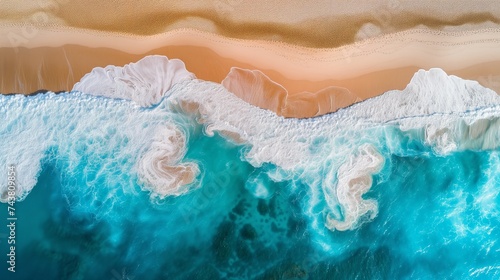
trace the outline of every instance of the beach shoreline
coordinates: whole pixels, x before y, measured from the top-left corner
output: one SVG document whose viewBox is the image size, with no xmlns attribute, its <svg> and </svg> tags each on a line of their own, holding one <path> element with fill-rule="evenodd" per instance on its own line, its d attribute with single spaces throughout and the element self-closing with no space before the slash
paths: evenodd
<svg viewBox="0 0 500 280">
<path fill-rule="evenodd" d="M 449 74 L 476 81 L 500 93 L 500 83 L 496 81 L 500 74 L 500 54 L 496 51 L 500 45 L 500 29 L 493 28 L 460 32 L 446 32 L 427 29 L 414 29 L 368 39 L 351 45 L 330 49 L 301 47 L 280 42 L 236 39 L 192 29 L 181 29 L 151 36 L 136 36 L 66 27 L 55 27 L 38 29 L 31 38 L 16 41 L 16 46 L 11 41 L 19 31 L 19 26 L 4 27 L 0 30 L 5 35 L 0 37 L 0 56 L 4 57 L 0 70 L 2 74 L 0 92 L 28 94 L 41 89 L 53 91 L 69 91 L 81 78 L 95 67 L 104 67 L 108 65 L 122 66 L 139 60 L 148 55 L 162 55 L 183 60 L 187 69 L 201 79 L 221 83 L 233 67 L 249 70 L 257 70 L 274 83 L 284 88 L 286 98 L 300 100 L 296 108 L 288 108 L 285 113 L 276 108 L 267 108 L 287 117 L 310 117 L 334 111 L 358 101 L 379 95 L 389 90 L 402 89 L 406 86 L 415 72 L 420 69 L 441 68 Z M 346 89 L 350 97 L 337 106 L 324 105 L 332 98 L 317 98 L 316 93 L 331 87 Z M 257 90 L 252 92 L 232 92 L 257 106 L 271 97 L 265 92 Z M 237 79 L 232 82 L 244 82 Z M 250 87 L 243 84 L 241 88 Z"/>
</svg>

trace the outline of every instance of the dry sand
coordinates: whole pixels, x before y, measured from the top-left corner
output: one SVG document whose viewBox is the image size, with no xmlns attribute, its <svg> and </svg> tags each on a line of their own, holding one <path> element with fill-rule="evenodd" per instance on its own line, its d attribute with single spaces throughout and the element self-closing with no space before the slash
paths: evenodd
<svg viewBox="0 0 500 280">
<path fill-rule="evenodd" d="M 401 0 L 370 0 L 356 1 L 334 0 L 317 0 L 312 2 L 307 0 L 255 0 L 251 1 L 235 0 L 175 0 L 163 1 L 131 0 L 112 1 L 94 0 L 38 0 L 34 1 L 2 0 L 0 8 L 0 25 L 9 25 L 63 26 L 138 35 L 154 35 L 180 28 L 193 28 L 234 38 L 274 40 L 302 46 L 330 48 L 352 43 L 360 36 L 367 37 L 407 30 L 422 25 L 437 29 L 446 28 L 471 24 L 475 25 L 500 23 L 500 5 L 494 0 L 459 1 L 455 0 L 423 0 L 419 1 Z M 366 24 L 372 24 L 376 28 L 359 32 Z"/>
</svg>

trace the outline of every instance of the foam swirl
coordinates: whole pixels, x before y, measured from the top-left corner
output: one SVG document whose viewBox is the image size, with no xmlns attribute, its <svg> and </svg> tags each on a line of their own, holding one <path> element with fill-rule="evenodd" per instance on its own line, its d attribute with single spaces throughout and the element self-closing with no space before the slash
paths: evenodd
<svg viewBox="0 0 500 280">
<path fill-rule="evenodd" d="M 373 146 L 366 144 L 359 147 L 357 154 L 351 155 L 343 165 L 341 165 L 337 172 L 337 184 L 335 185 L 327 181 L 323 185 L 323 189 L 327 202 L 331 208 L 335 208 L 338 204 L 341 208 L 343 217 L 339 219 L 331 212 L 328 213 L 326 219 L 326 226 L 331 230 L 337 230 L 342 231 L 354 229 L 361 224 L 360 219 L 368 214 L 369 221 L 373 219 L 377 216 L 378 210 L 378 206 L 376 201 L 372 199 L 363 199 L 362 196 L 372 187 L 372 174 L 379 172 L 384 163 L 384 159 L 376 150 Z M 331 175 L 326 178 L 332 181 Z"/>
<path fill-rule="evenodd" d="M 185 143 L 186 140 L 181 131 L 171 124 L 168 124 L 157 131 L 148 150 L 139 161 L 137 168 L 140 180 L 146 190 L 151 191 L 151 197 L 163 199 L 167 196 L 176 196 L 181 195 L 187 192 L 193 187 L 192 184 L 199 172 L 198 164 L 192 163 L 178 163 L 184 156 L 186 150 Z"/>
</svg>

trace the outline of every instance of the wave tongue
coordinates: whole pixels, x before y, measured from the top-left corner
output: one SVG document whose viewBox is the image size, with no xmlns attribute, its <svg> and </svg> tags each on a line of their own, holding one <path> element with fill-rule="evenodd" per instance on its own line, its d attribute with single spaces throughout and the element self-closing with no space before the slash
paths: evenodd
<svg viewBox="0 0 500 280">
<path fill-rule="evenodd" d="M 157 104 L 166 93 L 173 85 L 182 81 L 196 78 L 195 75 L 186 70 L 184 62 L 178 59 L 169 59 L 164 56 L 154 55 L 152 56 L 147 56 L 135 63 L 131 63 L 121 67 L 111 65 L 104 68 L 97 67 L 83 77 L 80 82 L 75 84 L 72 91 L 77 91 L 93 95 L 131 100 L 144 107 L 148 107 L 152 105 Z"/>
</svg>

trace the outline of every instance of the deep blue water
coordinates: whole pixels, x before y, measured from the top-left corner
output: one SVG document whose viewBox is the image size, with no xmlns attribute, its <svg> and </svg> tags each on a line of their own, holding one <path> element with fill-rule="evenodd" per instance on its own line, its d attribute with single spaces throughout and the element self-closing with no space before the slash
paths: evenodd
<svg viewBox="0 0 500 280">
<path fill-rule="evenodd" d="M 64 175 L 64 161 L 45 161 L 37 185 L 25 201 L 18 203 L 17 252 L 17 271 L 14 278 L 3 268 L 2 279 L 45 279 L 118 279 L 129 276 L 138 279 L 208 279 L 231 278 L 250 279 L 385 279 L 431 279 L 490 278 L 498 274 L 500 223 L 498 217 L 500 198 L 498 194 L 499 175 L 488 176 L 485 171 L 491 168 L 489 158 L 497 152 L 460 152 L 444 157 L 429 154 L 424 156 L 391 155 L 384 169 L 374 177 L 374 185 L 368 195 L 379 200 L 379 216 L 353 232 L 323 232 L 322 240 L 335 244 L 331 250 L 322 250 L 315 242 L 315 234 L 309 224 L 309 217 L 302 211 L 308 199 L 307 187 L 287 180 L 267 187 L 275 191 L 266 199 L 256 198 L 245 187 L 248 177 L 269 167 L 254 168 L 240 159 L 240 148 L 218 136 L 208 137 L 198 133 L 191 140 L 188 158 L 198 159 L 204 170 L 202 187 L 184 196 L 166 199 L 159 204 L 151 203 L 146 192 L 122 193 L 95 185 L 89 193 L 82 173 L 70 178 Z M 7 211 L 5 203 L 0 210 L 0 218 L 5 221 Z M 2 239 L 1 250 L 6 253 L 6 242 Z"/>
</svg>

